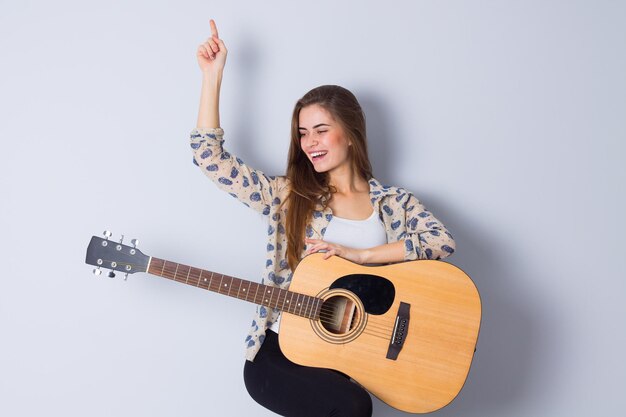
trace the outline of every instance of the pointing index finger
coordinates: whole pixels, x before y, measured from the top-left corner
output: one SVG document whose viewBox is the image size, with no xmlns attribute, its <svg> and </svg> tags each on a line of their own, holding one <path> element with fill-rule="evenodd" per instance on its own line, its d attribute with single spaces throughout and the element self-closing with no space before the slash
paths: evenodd
<svg viewBox="0 0 626 417">
<path fill-rule="evenodd" d="M 210 19 L 210 23 L 211 31 L 212 36 L 215 36 L 219 38 L 218 33 L 218 31 L 214 20 L 212 19 Z"/>
</svg>

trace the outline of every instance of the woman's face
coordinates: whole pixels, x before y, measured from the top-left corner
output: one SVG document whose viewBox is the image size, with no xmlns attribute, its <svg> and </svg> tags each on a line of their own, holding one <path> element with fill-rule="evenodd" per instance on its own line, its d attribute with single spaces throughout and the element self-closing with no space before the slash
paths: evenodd
<svg viewBox="0 0 626 417">
<path fill-rule="evenodd" d="M 350 168 L 349 151 L 349 141 L 340 125 L 335 121 L 330 113 L 319 105 L 314 104 L 301 108 L 299 115 L 299 122 L 300 144 L 302 149 L 308 157 L 312 164 L 316 172 L 324 172 L 336 170 L 338 168 Z"/>
</svg>

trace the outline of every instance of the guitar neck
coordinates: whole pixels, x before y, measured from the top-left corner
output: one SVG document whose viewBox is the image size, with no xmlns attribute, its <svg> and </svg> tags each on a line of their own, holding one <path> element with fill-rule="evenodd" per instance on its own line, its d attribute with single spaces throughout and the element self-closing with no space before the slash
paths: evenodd
<svg viewBox="0 0 626 417">
<path fill-rule="evenodd" d="M 275 287 L 244 280 L 221 274 L 157 258 L 152 257 L 149 263 L 147 272 L 151 274 L 196 287 L 268 307 L 311 319 L 318 319 L 323 299 L 293 292 Z"/>
</svg>

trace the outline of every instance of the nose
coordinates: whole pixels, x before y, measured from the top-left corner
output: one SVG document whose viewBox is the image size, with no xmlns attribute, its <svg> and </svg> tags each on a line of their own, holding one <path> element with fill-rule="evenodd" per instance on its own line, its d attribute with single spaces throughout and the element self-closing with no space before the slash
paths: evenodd
<svg viewBox="0 0 626 417">
<path fill-rule="evenodd" d="M 302 147 L 306 149 L 310 149 L 317 145 L 318 144 L 318 140 L 311 135 L 307 135 L 307 137 L 303 140 Z"/>
</svg>

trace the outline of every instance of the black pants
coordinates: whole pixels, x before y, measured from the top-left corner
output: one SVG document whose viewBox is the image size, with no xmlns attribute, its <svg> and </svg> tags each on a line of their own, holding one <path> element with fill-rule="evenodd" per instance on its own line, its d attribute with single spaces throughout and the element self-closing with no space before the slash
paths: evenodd
<svg viewBox="0 0 626 417">
<path fill-rule="evenodd" d="M 266 333 L 266 338 L 253 362 L 247 360 L 244 367 L 244 379 L 247 390 L 254 400 L 268 409 L 280 415 L 289 417 L 372 417 L 372 402 L 368 393 L 360 386 L 352 382 L 343 374 L 333 370 L 302 366 L 289 361 L 280 350 L 278 342 L 278 335 L 269 329 Z"/>
</svg>

